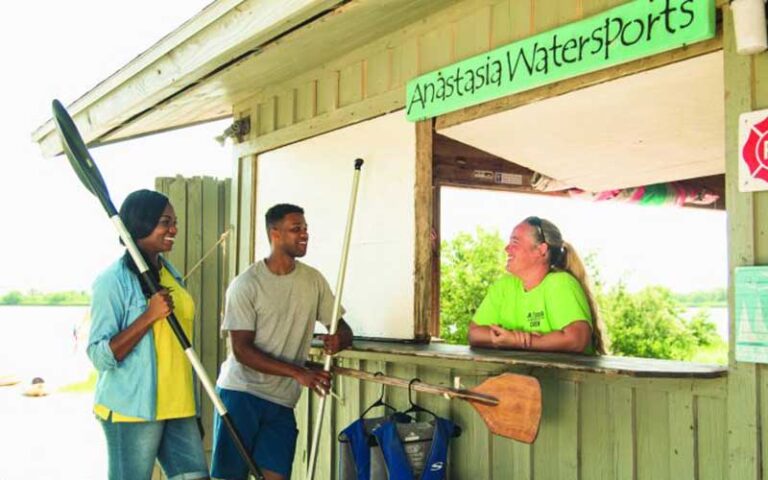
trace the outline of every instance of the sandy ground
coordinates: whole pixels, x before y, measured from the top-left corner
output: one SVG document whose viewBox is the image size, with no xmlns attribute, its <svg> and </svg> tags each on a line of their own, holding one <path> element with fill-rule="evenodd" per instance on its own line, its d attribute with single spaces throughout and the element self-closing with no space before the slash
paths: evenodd
<svg viewBox="0 0 768 480">
<path fill-rule="evenodd" d="M 90 412 L 91 394 L 55 393 L 45 397 L 34 398 L 21 395 L 22 386 L 0 387 L 0 429 L 0 480 L 33 479 L 104 479 L 106 475 L 106 454 L 101 430 Z"/>
<path fill-rule="evenodd" d="M 83 317 L 86 309 L 69 307 L 0 307 L 0 375 L 14 375 L 22 382 L 16 385 L 0 387 L 0 480 L 39 479 L 65 479 L 100 480 L 106 477 L 106 454 L 101 429 L 91 413 L 92 393 L 60 393 L 56 391 L 60 386 L 86 380 L 90 367 L 80 345 L 76 344 L 73 329 Z M 51 395 L 35 398 L 21 395 L 33 377 L 42 377 Z"/>
</svg>

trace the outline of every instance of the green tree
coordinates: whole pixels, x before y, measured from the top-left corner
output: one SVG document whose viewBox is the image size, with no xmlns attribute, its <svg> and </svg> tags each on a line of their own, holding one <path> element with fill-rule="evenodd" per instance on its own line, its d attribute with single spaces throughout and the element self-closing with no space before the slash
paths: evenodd
<svg viewBox="0 0 768 480">
<path fill-rule="evenodd" d="M 451 240 L 441 242 L 441 254 L 440 337 L 449 343 L 467 344 L 468 325 L 489 287 L 504 271 L 506 255 L 504 251 L 504 242 L 497 231 L 490 232 L 478 227 L 474 236 L 463 231 Z"/>
<path fill-rule="evenodd" d="M 33 289 L 26 293 L 22 293 L 18 291 L 12 291 L 0 297 L 0 304 L 7 305 L 88 305 L 90 302 L 90 294 L 85 291 L 63 291 L 47 293 L 43 293 Z"/>
<path fill-rule="evenodd" d="M 46 295 L 46 303 L 53 305 L 59 305 L 65 302 L 71 295 L 69 292 L 57 292 L 50 294 Z"/>
<path fill-rule="evenodd" d="M 0 304 L 9 305 L 17 305 L 21 303 L 23 296 L 21 292 L 17 291 L 12 291 L 5 294 L 4 296 L 0 297 Z"/>
<path fill-rule="evenodd" d="M 670 290 L 661 286 L 648 286 L 636 293 L 629 293 L 622 282 L 607 291 L 597 294 L 597 301 L 611 340 L 611 350 L 614 355 L 681 360 L 692 360 L 700 349 L 723 343 L 717 334 L 715 325 L 711 321 L 706 311 L 699 311 L 690 319 L 685 319 L 685 309 Z"/>
<path fill-rule="evenodd" d="M 700 310 L 687 322 L 688 330 L 699 346 L 713 346 L 723 341 L 718 335 L 716 325 L 711 320 L 709 313 L 705 310 Z"/>
</svg>

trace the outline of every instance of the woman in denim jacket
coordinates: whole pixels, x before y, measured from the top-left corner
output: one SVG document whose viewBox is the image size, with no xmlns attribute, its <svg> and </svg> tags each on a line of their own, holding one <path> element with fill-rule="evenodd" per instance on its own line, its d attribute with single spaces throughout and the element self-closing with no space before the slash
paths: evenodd
<svg viewBox="0 0 768 480">
<path fill-rule="evenodd" d="M 129 194 L 120 209 L 119 216 L 134 239 L 153 275 L 162 287 L 161 291 L 151 296 L 139 279 L 138 270 L 128 252 L 102 273 L 94 283 L 88 355 L 98 372 L 94 411 L 105 433 L 109 459 L 109 479 L 149 480 L 157 458 L 169 480 L 208 478 L 208 470 L 196 419 L 198 410 L 192 368 L 165 318 L 173 311 L 190 340 L 193 332 L 194 305 L 191 297 L 183 287 L 179 274 L 161 254 L 172 249 L 177 232 L 176 215 L 167 197 L 151 190 L 140 190 Z"/>
</svg>

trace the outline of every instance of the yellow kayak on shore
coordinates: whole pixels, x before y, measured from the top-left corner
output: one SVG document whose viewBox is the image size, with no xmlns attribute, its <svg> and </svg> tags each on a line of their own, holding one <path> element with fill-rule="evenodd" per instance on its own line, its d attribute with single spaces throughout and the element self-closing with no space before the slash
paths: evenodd
<svg viewBox="0 0 768 480">
<path fill-rule="evenodd" d="M 0 375 L 0 387 L 5 386 L 11 386 L 20 383 L 20 381 L 16 376 L 12 375 Z"/>
<path fill-rule="evenodd" d="M 30 385 L 26 386 L 22 394 L 26 396 L 35 397 L 48 396 L 49 392 L 47 388 L 43 379 L 39 377 L 35 377 L 31 382 Z"/>
</svg>

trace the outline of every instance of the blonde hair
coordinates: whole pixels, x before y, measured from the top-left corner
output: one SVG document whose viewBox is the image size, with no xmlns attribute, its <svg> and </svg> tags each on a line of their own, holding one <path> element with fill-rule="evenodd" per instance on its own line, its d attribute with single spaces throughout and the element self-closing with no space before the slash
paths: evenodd
<svg viewBox="0 0 768 480">
<path fill-rule="evenodd" d="M 528 217 L 524 221 L 536 230 L 536 240 L 540 243 L 545 243 L 548 247 L 548 260 L 552 271 L 566 271 L 575 277 L 579 282 L 586 296 L 592 316 L 592 340 L 596 353 L 605 354 L 609 351 L 608 339 L 604 336 L 605 326 L 599 315 L 598 309 L 589 285 L 590 284 L 585 266 L 578 254 L 571 244 L 563 240 L 560 230 L 551 222 L 545 219 L 537 217 Z"/>
</svg>

